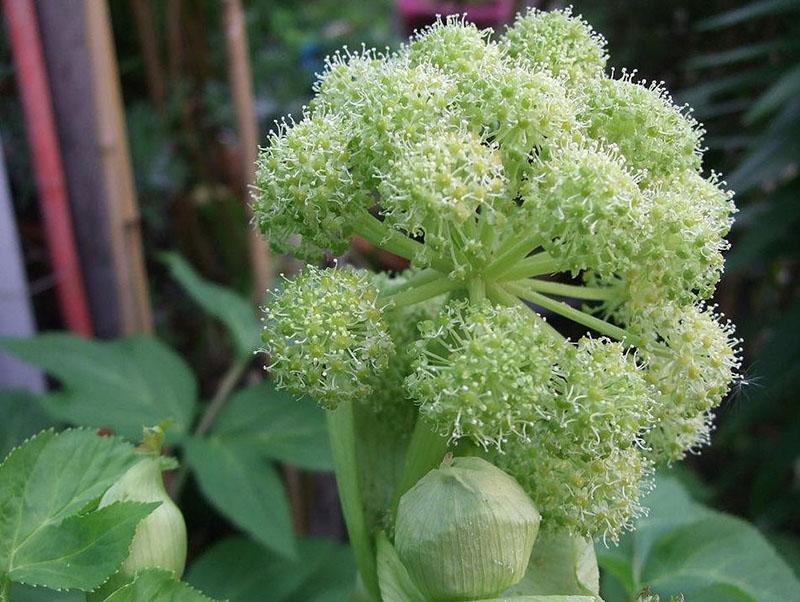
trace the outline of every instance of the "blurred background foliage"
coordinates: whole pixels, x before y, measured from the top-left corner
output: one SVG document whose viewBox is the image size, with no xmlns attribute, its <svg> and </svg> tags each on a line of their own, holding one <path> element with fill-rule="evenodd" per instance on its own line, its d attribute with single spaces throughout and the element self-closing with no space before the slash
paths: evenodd
<svg viewBox="0 0 800 602">
<path fill-rule="evenodd" d="M 746 378 L 720 409 L 713 445 L 677 470 L 695 497 L 712 506 L 745 517 L 767 534 L 797 569 L 800 562 L 800 407 L 795 398 L 800 382 L 800 314 L 798 249 L 800 212 L 800 0 L 605 0 L 574 0 L 573 7 L 606 36 L 615 70 L 636 66 L 641 79 L 664 81 L 679 102 L 687 102 L 707 130 L 706 170 L 722 172 L 737 195 L 738 212 L 724 280 L 715 301 L 736 324 L 744 343 Z M 178 251 L 206 278 L 246 295 L 250 283 L 245 236 L 246 221 L 236 184 L 241 178 L 227 75 L 220 3 L 215 0 L 154 2 L 154 30 L 164 68 L 165 93 L 160 101 L 149 86 L 130 2 L 115 0 L 111 6 L 157 329 L 159 337 L 186 357 L 198 377 L 201 394 L 210 397 L 235 352 L 219 321 L 199 310 L 159 258 L 164 251 Z M 245 3 L 257 113 L 262 141 L 281 115 L 300 112 L 326 54 L 343 46 L 396 47 L 400 40 L 390 1 L 344 2 L 337 0 L 251 0 Z M 0 126 L 40 329 L 60 328 L 48 274 L 20 108 L 16 97 L 8 43 L 0 36 Z M 202 504 L 186 511 L 191 520 L 206 520 L 213 510 Z"/>
</svg>

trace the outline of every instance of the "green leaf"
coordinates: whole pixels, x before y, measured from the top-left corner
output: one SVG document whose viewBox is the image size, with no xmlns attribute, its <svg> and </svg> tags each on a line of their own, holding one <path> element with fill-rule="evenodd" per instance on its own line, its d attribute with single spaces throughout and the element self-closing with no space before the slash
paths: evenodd
<svg viewBox="0 0 800 602">
<path fill-rule="evenodd" d="M 131 503 L 118 504 L 96 512 L 89 512 L 112 483 L 119 479 L 136 460 L 132 447 L 116 438 L 99 436 L 89 430 L 69 430 L 58 434 L 51 431 L 42 432 L 11 452 L 0 467 L 0 542 L 0 575 L 9 574 L 13 580 L 56 588 L 73 588 L 92 589 L 104 581 L 126 557 L 137 523 L 156 506 Z"/>
<path fill-rule="evenodd" d="M 796 46 L 796 43 L 792 43 L 786 40 L 777 40 L 759 43 L 740 46 L 729 50 L 705 54 L 696 56 L 688 60 L 686 64 L 687 68 L 694 69 L 725 66 L 747 61 L 764 56 L 773 52 L 782 50 Z"/>
<path fill-rule="evenodd" d="M 16 547 L 8 566 L 9 577 L 14 581 L 57 589 L 70 589 L 75 588 L 88 591 L 102 584 L 119 566 L 128 555 L 139 522 L 157 507 L 159 503 L 118 502 L 93 512 L 66 517 L 60 524 L 51 524 L 34 531 Z"/>
<path fill-rule="evenodd" d="M 110 427 L 120 434 L 133 439 L 140 437 L 143 425 L 160 423 L 170 418 L 173 423 L 169 433 L 186 433 L 196 410 L 197 387 L 193 375 L 183 359 L 166 346 L 153 338 L 138 336 L 107 342 L 91 341 L 63 333 L 49 333 L 26 339 L 0 339 L 0 346 L 18 358 L 39 366 L 62 382 L 64 389 L 54 394 L 40 398 L 40 402 L 54 416 L 74 424 L 96 427 Z"/>
<path fill-rule="evenodd" d="M 190 567 L 186 579 L 195 586 L 212 595 L 234 602 L 261 602 L 267 597 L 272 602 L 280 602 L 298 600 L 317 600 L 322 593 L 329 592 L 338 600 L 347 600 L 354 588 L 355 567 L 351 554 L 346 547 L 326 539 L 298 539 L 298 561 L 290 561 L 277 555 L 253 541 L 241 538 L 233 538 L 222 541 L 211 548 Z"/>
<path fill-rule="evenodd" d="M 40 587 L 26 586 L 22 584 L 12 584 L 11 591 L 11 599 L 15 602 L 86 602 L 86 594 L 78 590 L 66 591 L 57 591 Z"/>
<path fill-rule="evenodd" d="M 52 425 L 52 419 L 39 407 L 36 395 L 24 390 L 2 390 L 0 394 L 0 415 L 3 419 L 0 423 L 0 460 L 6 456 L 14 446 L 18 445 L 25 439 L 47 427 Z"/>
<path fill-rule="evenodd" d="M 297 553 L 289 509 L 282 482 L 274 467 L 249 446 L 239 444 L 234 441 L 211 437 L 207 439 L 193 438 L 186 441 L 185 448 L 187 459 L 204 494 L 215 507 L 234 524 L 249 533 L 260 543 L 281 555 L 291 559 L 295 558 Z"/>
<path fill-rule="evenodd" d="M 241 390 L 232 396 L 219 416 L 213 429 L 213 434 L 223 442 L 232 441 L 249 446 L 265 457 L 281 461 L 309 470 L 332 470 L 332 460 L 324 412 L 318 405 L 306 398 L 298 400 L 286 393 L 275 389 L 273 384 L 267 381 Z"/>
<path fill-rule="evenodd" d="M 260 346 L 260 338 L 261 325 L 251 303 L 231 290 L 202 278 L 183 257 L 174 253 L 164 253 L 161 258 L 169 267 L 172 275 L 192 298 L 197 303 L 210 314 L 221 320 L 228 329 L 238 352 L 243 355 L 250 354 Z"/>
<path fill-rule="evenodd" d="M 536 540 L 526 574 L 522 581 L 504 592 L 508 596 L 532 595 L 586 595 L 593 596 L 599 593 L 599 571 L 592 542 L 563 533 L 555 532 L 541 532 Z"/>
<path fill-rule="evenodd" d="M 741 7 L 713 16 L 698 23 L 696 28 L 700 31 L 706 31 L 723 28 L 768 15 L 800 9 L 800 2 L 797 0 L 759 0 Z"/>
<path fill-rule="evenodd" d="M 377 567 L 379 583 L 383 602 L 426 602 L 424 595 L 418 590 L 392 545 L 382 531 L 377 537 L 376 545 L 377 549 Z"/>
<path fill-rule="evenodd" d="M 159 569 L 148 569 L 140 572 L 132 582 L 122 587 L 106 598 L 104 602 L 213 602 L 212 598 L 207 597 L 187 584 L 176 579 L 172 572 Z"/>
<path fill-rule="evenodd" d="M 633 582 L 623 582 L 631 596 L 644 586 L 649 586 L 663 598 L 681 593 L 689 600 L 731 600 L 753 602 L 775 602 L 793 599 L 800 590 L 800 582 L 759 531 L 741 519 L 711 510 L 691 500 L 676 479 L 662 476 L 656 489 L 644 502 L 650 507 L 650 516 L 639 521 L 636 532 L 628 535 L 625 547 Z M 598 557 L 602 567 L 617 575 L 619 571 L 620 554 L 610 557 L 598 545 Z"/>
<path fill-rule="evenodd" d="M 791 99 L 796 98 L 800 91 L 800 65 L 797 65 L 784 74 L 781 78 L 763 93 L 744 116 L 744 124 L 750 124 L 759 120 L 778 109 Z"/>
</svg>

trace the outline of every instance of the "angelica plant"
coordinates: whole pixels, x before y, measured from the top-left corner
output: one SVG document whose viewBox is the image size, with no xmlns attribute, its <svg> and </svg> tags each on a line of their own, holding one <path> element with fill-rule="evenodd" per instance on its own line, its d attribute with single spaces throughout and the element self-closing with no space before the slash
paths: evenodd
<svg viewBox="0 0 800 602">
<path fill-rule="evenodd" d="M 299 118 L 284 120 L 260 155 L 254 206 L 259 226 L 276 251 L 290 253 L 312 264 L 329 252 L 341 254 L 354 234 L 411 261 L 412 269 L 390 278 L 344 267 L 321 269 L 310 266 L 267 301 L 263 339 L 271 370 L 281 387 L 312 397 L 328 410 L 344 510 L 365 588 L 375 600 L 381 597 L 374 541 L 379 530 L 392 537 L 403 495 L 449 451 L 489 461 L 517 481 L 541 515 L 541 530 L 573 541 L 599 537 L 614 542 L 645 510 L 638 500 L 649 489 L 656 464 L 677 461 L 708 443 L 714 411 L 736 377 L 740 360 L 733 328 L 709 302 L 721 274 L 734 205 L 719 175 L 702 173 L 702 129 L 686 107 L 676 106 L 661 84 L 637 81 L 633 73 L 609 74 L 604 39 L 569 11 L 541 12 L 532 9 L 498 38 L 456 17 L 419 32 L 397 52 L 344 51 L 329 58 L 314 99 Z M 554 327 L 549 315 L 575 322 L 585 334 L 575 341 Z M 401 561 L 414 566 L 413 547 L 404 534 Z M 487 567 L 493 563 L 491 550 L 484 550 Z M 471 596 L 459 583 L 450 589 Z M 460 579 L 458 569 L 441 578 Z"/>
</svg>

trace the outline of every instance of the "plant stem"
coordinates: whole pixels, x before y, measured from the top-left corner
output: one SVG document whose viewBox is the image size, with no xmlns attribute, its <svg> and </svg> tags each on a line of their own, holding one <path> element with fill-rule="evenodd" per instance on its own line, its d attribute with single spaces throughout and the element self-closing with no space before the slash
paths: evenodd
<svg viewBox="0 0 800 602">
<path fill-rule="evenodd" d="M 400 499 L 417 481 L 432 469 L 437 467 L 447 451 L 448 445 L 448 439 L 432 431 L 430 426 L 423 418 L 418 416 L 415 427 L 410 440 L 402 473 L 397 484 L 392 505 L 392 517 L 396 516 L 396 514 Z"/>
<path fill-rule="evenodd" d="M 6 576 L 0 576 L 0 602 L 10 602 L 11 599 L 10 595 L 11 583 L 10 579 Z"/>
<path fill-rule="evenodd" d="M 338 490 L 351 545 L 359 571 L 365 587 L 375 602 L 381 601 L 377 573 L 376 556 L 371 536 L 367 527 L 360 487 L 359 470 L 357 462 L 354 418 L 352 402 L 343 402 L 335 411 L 327 411 L 327 420 Z"/>
<path fill-rule="evenodd" d="M 553 258 L 545 252 L 542 252 L 523 259 L 502 273 L 496 276 L 497 281 L 508 281 L 539 276 L 547 274 L 551 274 L 558 271 L 561 265 L 560 261 Z"/>
<path fill-rule="evenodd" d="M 537 235 L 530 235 L 517 241 L 506 250 L 500 252 L 500 255 L 483 271 L 487 276 L 492 277 L 499 276 L 518 262 L 526 257 L 530 252 L 538 247 L 540 243 L 540 237 Z"/>
<path fill-rule="evenodd" d="M 464 286 L 463 282 L 451 279 L 445 276 L 440 276 L 440 278 L 431 282 L 425 284 L 383 297 L 381 301 L 393 308 L 397 308 L 412 305 L 418 303 Z"/>
<path fill-rule="evenodd" d="M 572 307 L 565 303 L 550 298 L 529 288 L 527 282 L 508 283 L 504 286 L 509 292 L 523 299 L 533 303 L 607 336 L 622 341 L 630 341 L 630 336 L 628 332 L 603 320 Z"/>
<path fill-rule="evenodd" d="M 474 277 L 468 281 L 468 289 L 470 302 L 474 304 L 482 302 L 486 297 L 486 285 L 484 280 L 478 277 Z"/>
<path fill-rule="evenodd" d="M 224 407 L 228 400 L 231 393 L 250 363 L 251 357 L 248 355 L 237 359 L 228 369 L 223 376 L 214 395 L 205 410 L 203 415 L 194 432 L 195 436 L 202 436 L 209 430 Z"/>
<path fill-rule="evenodd" d="M 211 427 L 229 399 L 231 393 L 250 363 L 251 357 L 247 355 L 239 358 L 230 366 L 223 376 L 211 401 L 207 404 L 199 422 L 193 433 L 194 436 L 203 436 Z M 179 499 L 187 478 L 187 467 L 182 464 L 175 474 L 167 491 L 172 499 L 177 501 Z"/>
<path fill-rule="evenodd" d="M 422 270 L 405 282 L 399 285 L 391 286 L 381 293 L 384 298 L 394 294 L 399 293 L 414 287 L 432 282 L 446 275 L 431 268 L 427 268 Z"/>
<path fill-rule="evenodd" d="M 426 258 L 432 267 L 441 272 L 448 273 L 452 270 L 452 265 L 445 259 L 438 257 L 431 257 L 429 250 L 425 245 L 408 237 L 388 227 L 365 211 L 355 220 L 355 233 L 379 247 L 410 260 L 422 257 Z"/>
<path fill-rule="evenodd" d="M 605 300 L 610 299 L 613 295 L 613 289 L 605 287 L 592 287 L 564 284 L 562 283 L 533 279 L 522 281 L 522 283 L 526 288 L 533 291 L 565 297 L 588 300 Z"/>
</svg>

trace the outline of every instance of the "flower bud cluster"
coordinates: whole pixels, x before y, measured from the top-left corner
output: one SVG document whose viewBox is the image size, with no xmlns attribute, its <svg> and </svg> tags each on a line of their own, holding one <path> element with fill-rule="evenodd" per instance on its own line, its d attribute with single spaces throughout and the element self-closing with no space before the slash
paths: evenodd
<svg viewBox="0 0 800 602">
<path fill-rule="evenodd" d="M 394 345 L 383 318 L 377 290 L 366 272 L 343 269 L 322 270 L 309 267 L 281 290 L 275 293 L 265 309 L 265 328 L 262 337 L 271 362 L 269 366 L 279 385 L 298 395 L 308 395 L 327 408 L 334 408 L 342 401 L 361 398 L 372 394 L 371 378 L 385 370 L 394 352 Z"/>
<path fill-rule="evenodd" d="M 331 409 L 344 400 L 368 400 L 383 411 L 415 403 L 421 418 L 450 439 L 467 438 L 521 483 L 543 515 L 544 525 L 565 527 L 582 535 L 615 537 L 642 511 L 638 501 L 657 462 L 677 460 L 707 441 L 712 416 L 741 365 L 732 328 L 705 306 L 720 278 L 734 206 L 718 175 L 702 176 L 702 127 L 659 86 L 603 72 L 607 58 L 604 39 L 568 11 L 544 12 L 532 10 L 496 39 L 460 18 L 449 18 L 419 32 L 398 53 L 344 52 L 331 58 L 315 89 L 318 94 L 300 120 L 283 125 L 261 154 L 255 208 L 259 224 L 276 249 L 314 260 L 326 249 L 342 252 L 351 233 L 361 235 L 427 270 L 377 283 L 359 271 L 309 269 L 273 298 L 268 308 L 265 341 L 278 383 Z M 537 313 L 539 306 L 602 334 L 570 342 Z M 549 281 L 541 277 L 562 270 L 587 286 Z M 552 297 L 571 295 L 588 303 L 582 310 Z"/>
<path fill-rule="evenodd" d="M 525 437 L 528 430 L 553 403 L 557 393 L 558 376 L 556 370 L 562 344 L 522 307 L 494 307 L 490 304 L 472 305 L 457 302 L 446 306 L 439 316 L 421 325 L 422 336 L 418 344 L 414 369 L 406 381 L 408 395 L 420 405 L 420 412 L 443 434 L 453 438 L 467 437 L 483 447 L 500 447 L 512 436 Z"/>
</svg>

